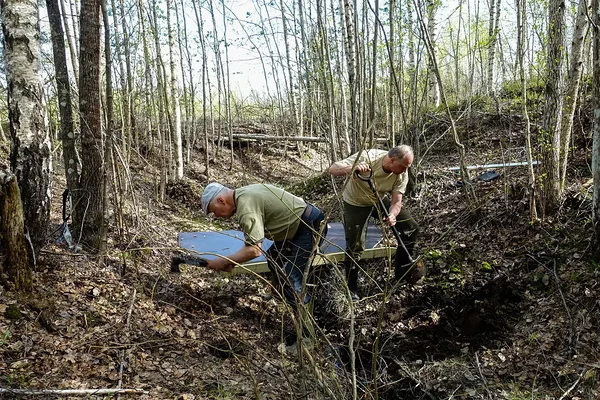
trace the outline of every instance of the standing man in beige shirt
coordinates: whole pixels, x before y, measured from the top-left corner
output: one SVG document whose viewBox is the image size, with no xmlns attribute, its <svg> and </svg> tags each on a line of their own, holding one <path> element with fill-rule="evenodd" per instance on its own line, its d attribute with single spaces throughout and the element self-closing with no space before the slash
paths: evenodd
<svg viewBox="0 0 600 400">
<path fill-rule="evenodd" d="M 355 175 L 355 170 L 359 173 L 372 172 L 372 180 L 379 196 L 383 198 L 389 213 L 389 218 L 382 218 L 388 226 L 395 226 L 408 251 L 412 254 L 418 234 L 419 228 L 409 211 L 402 207 L 402 198 L 408 182 L 408 169 L 412 164 L 414 157 L 412 147 L 405 145 L 401 145 L 393 148 L 388 151 L 375 149 L 365 150 L 340 161 L 334 162 L 329 169 L 330 174 L 336 176 L 351 176 L 343 191 L 343 221 L 346 243 L 346 254 L 344 262 L 347 272 L 348 286 L 354 302 L 360 299 L 357 286 L 359 263 L 361 256 L 365 249 L 366 235 L 368 218 L 372 215 L 376 217 L 383 216 L 383 212 L 378 209 L 378 201 L 375 195 L 366 182 Z M 410 263 L 410 259 L 406 253 L 400 249 L 396 253 L 395 268 L 395 277 L 398 281 L 404 274 Z M 390 193 L 391 199 L 382 197 Z"/>
</svg>

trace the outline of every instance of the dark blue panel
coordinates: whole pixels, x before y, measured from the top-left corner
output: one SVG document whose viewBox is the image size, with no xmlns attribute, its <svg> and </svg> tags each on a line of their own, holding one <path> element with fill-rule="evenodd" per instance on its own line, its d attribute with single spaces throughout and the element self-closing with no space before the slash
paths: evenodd
<svg viewBox="0 0 600 400">
<path fill-rule="evenodd" d="M 212 259 L 216 258 L 216 254 L 228 256 L 234 253 L 244 245 L 244 236 L 241 231 L 227 230 L 229 231 L 209 232 L 183 232 L 178 234 L 178 241 L 180 247 L 197 252 L 205 259 Z M 342 223 L 329 223 L 327 236 L 320 250 L 326 254 L 341 252 L 345 251 L 345 238 Z M 381 227 L 374 225 L 369 225 L 367 231 L 367 239 L 366 248 L 369 249 L 374 247 L 381 240 L 382 236 Z M 270 240 L 263 241 L 263 250 L 266 251 L 274 243 Z M 252 260 L 251 262 L 258 262 L 266 260 L 264 256 L 261 256 Z"/>
</svg>

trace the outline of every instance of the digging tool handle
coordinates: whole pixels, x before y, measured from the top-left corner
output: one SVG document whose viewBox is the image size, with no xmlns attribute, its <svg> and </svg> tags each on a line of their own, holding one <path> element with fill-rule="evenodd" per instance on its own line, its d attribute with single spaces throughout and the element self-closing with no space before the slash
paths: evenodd
<svg viewBox="0 0 600 400">
<path fill-rule="evenodd" d="M 356 170 L 355 172 L 358 178 L 363 181 L 367 182 L 374 195 L 378 201 L 381 210 L 385 217 L 389 219 L 389 213 L 383 201 L 379 195 L 375 187 L 372 179 L 373 171 L 369 169 L 369 175 L 365 177 L 366 176 L 361 175 L 360 171 Z M 410 262 L 413 263 L 414 261 L 410 253 L 407 249 L 403 242 L 397 229 L 395 226 L 390 226 L 391 230 L 397 241 L 399 245 L 407 255 Z"/>
</svg>

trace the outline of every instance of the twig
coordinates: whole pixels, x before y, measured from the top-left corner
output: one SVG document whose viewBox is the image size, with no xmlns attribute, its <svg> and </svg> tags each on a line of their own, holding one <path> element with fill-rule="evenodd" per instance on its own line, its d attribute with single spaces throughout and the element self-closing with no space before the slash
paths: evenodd
<svg viewBox="0 0 600 400">
<path fill-rule="evenodd" d="M 426 390 L 426 386 L 412 374 L 410 370 L 402 363 L 397 359 L 393 359 L 394 363 L 402 370 L 407 377 L 415 383 L 416 383 L 416 387 L 420 387 L 418 388 L 428 397 L 433 400 L 436 400 L 436 397 L 434 396 Z"/>
<path fill-rule="evenodd" d="M 149 392 L 142 389 L 120 389 L 114 388 L 92 389 L 66 389 L 62 390 L 54 389 L 40 390 L 18 389 L 14 389 L 0 388 L 0 394 L 5 393 L 15 395 L 44 395 L 67 396 L 80 396 L 99 395 L 122 394 L 149 394 Z"/>
<path fill-rule="evenodd" d="M 136 290 L 134 287 L 131 297 L 127 315 L 124 335 L 127 342 L 129 342 L 129 330 L 130 320 L 135 300 L 136 294 Z M 123 372 L 125 360 L 125 349 L 122 349 L 120 352 L 119 378 L 117 388 L 121 388 L 122 384 Z M 116 399 L 119 400 L 120 397 L 118 393 Z"/>
<path fill-rule="evenodd" d="M 559 400 L 564 400 L 570 393 L 579 383 L 584 375 L 587 371 L 588 370 L 583 370 L 576 381 L 575 382 L 560 398 Z"/>
<path fill-rule="evenodd" d="M 480 376 L 482 380 L 487 393 L 489 398 L 491 399 L 492 397 L 488 386 L 487 381 L 482 371 L 480 362 L 478 356 L 478 352 L 476 352 L 475 355 L 476 362 Z"/>
</svg>

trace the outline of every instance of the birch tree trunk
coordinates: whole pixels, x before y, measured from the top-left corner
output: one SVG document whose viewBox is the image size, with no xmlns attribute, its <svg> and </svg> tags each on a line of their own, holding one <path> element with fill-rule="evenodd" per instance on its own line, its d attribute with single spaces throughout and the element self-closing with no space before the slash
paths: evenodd
<svg viewBox="0 0 600 400">
<path fill-rule="evenodd" d="M 205 166 L 205 172 L 208 178 L 210 175 L 210 158 L 208 134 L 207 114 L 207 110 L 210 110 L 211 122 L 212 122 L 212 101 L 207 94 L 207 85 L 210 89 L 210 82 L 208 79 L 208 67 L 206 43 L 204 32 L 204 22 L 201 7 L 196 6 L 196 2 L 193 2 L 193 5 L 196 19 L 199 38 L 201 46 L 202 56 L 202 121 L 205 156 L 204 160 Z M 211 137 L 214 137 L 214 126 L 212 123 Z M 210 109 L 207 103 L 207 96 L 210 104 Z"/>
<path fill-rule="evenodd" d="M 548 12 L 549 20 L 548 36 L 549 40 L 547 58 L 547 81 L 544 96 L 545 103 L 542 121 L 542 145 L 543 163 L 542 167 L 544 171 L 543 180 L 543 195 L 544 215 L 554 212 L 557 208 L 560 194 L 560 175 L 559 170 L 560 156 L 560 141 L 563 98 L 562 94 L 563 80 L 565 20 L 565 0 L 550 0 Z"/>
<path fill-rule="evenodd" d="M 156 56 L 155 65 L 158 97 L 157 102 L 158 114 L 157 129 L 160 145 L 160 155 L 161 153 L 160 170 L 159 199 L 163 202 L 166 192 L 166 187 L 169 177 L 169 168 L 171 157 L 168 157 L 170 150 L 168 136 L 165 132 L 165 114 L 167 114 L 166 118 L 169 122 L 169 127 L 171 121 L 168 110 L 168 103 L 166 85 L 166 76 L 161 53 L 160 39 L 158 33 L 158 26 L 157 7 L 156 0 L 153 0 L 152 7 L 152 17 L 150 23 L 153 33 Z"/>
<path fill-rule="evenodd" d="M 358 114 L 357 89 L 357 72 L 356 47 L 355 15 L 354 17 L 355 11 L 352 2 L 349 0 L 343 0 L 344 8 L 344 17 L 346 36 L 346 50 L 348 74 L 350 91 L 350 100 L 351 128 L 350 142 L 351 152 L 357 151 Z"/>
<path fill-rule="evenodd" d="M 71 35 L 70 31 L 69 22 L 69 18 L 66 16 L 71 13 L 66 11 L 66 6 L 64 2 L 66 0 L 60 0 L 60 5 L 62 9 L 62 13 L 64 24 L 65 32 L 69 49 L 70 57 L 71 62 L 76 85 L 78 85 L 79 75 L 78 57 L 78 53 L 76 47 L 74 43 L 75 32 Z M 74 20 L 76 16 L 71 16 L 72 20 Z M 73 29 L 75 30 L 75 23 L 73 23 Z"/>
<path fill-rule="evenodd" d="M 439 107 L 441 99 L 440 88 L 441 83 L 435 70 L 436 68 L 433 64 L 432 60 L 437 58 L 436 27 L 437 10 L 439 6 L 438 0 L 427 0 L 427 14 L 428 18 L 427 27 L 428 40 L 430 49 L 428 50 L 432 53 L 429 58 L 429 100 L 434 107 Z M 415 8 L 418 8 L 418 4 L 415 4 Z"/>
<path fill-rule="evenodd" d="M 13 0 L 1 0 L 0 4 L 4 42 L 4 59 L 8 90 L 8 110 L 12 143 L 10 157 L 11 169 L 16 176 L 23 205 L 24 220 L 26 232 L 30 237 L 34 256 L 38 253 L 44 243 L 49 219 L 51 196 L 52 171 L 51 144 L 47 126 L 40 69 L 40 34 L 37 2 Z"/>
<path fill-rule="evenodd" d="M 500 12 L 500 0 L 489 0 L 489 32 L 488 58 L 487 89 L 488 94 L 492 95 L 494 92 L 493 85 L 495 56 L 496 50 L 496 44 L 498 40 L 499 30 L 498 24 Z"/>
<path fill-rule="evenodd" d="M 82 0 L 81 7 L 80 58 L 79 103 L 82 150 L 82 169 L 80 183 L 80 190 L 76 191 L 74 219 L 75 232 L 80 234 L 84 242 L 94 251 L 103 251 L 105 246 L 104 229 L 104 212 L 106 199 L 103 195 L 104 191 L 104 165 L 103 161 L 104 147 L 101 123 L 100 81 L 100 5 L 99 0 Z"/>
<path fill-rule="evenodd" d="M 225 2 L 221 0 L 222 8 L 222 19 L 224 31 L 223 32 L 224 49 L 225 57 L 225 68 L 222 72 L 224 85 L 224 95 L 227 124 L 227 128 L 230 146 L 230 170 L 233 170 L 234 161 L 235 161 L 234 155 L 233 132 L 231 105 L 230 69 L 229 54 L 229 46 L 227 32 L 227 24 Z M 221 68 L 223 68 L 222 61 L 221 63 Z"/>
<path fill-rule="evenodd" d="M 59 138 L 62 142 L 63 148 L 63 158 L 67 187 L 73 194 L 79 185 L 79 168 L 80 162 L 77 155 L 73 115 L 72 102 L 66 56 L 64 37 L 59 9 L 58 0 L 46 0 L 46 7 L 50 25 L 56 83 L 57 87 L 58 102 L 60 117 L 60 131 Z"/>
<path fill-rule="evenodd" d="M 368 147 L 371 148 L 374 143 L 375 117 L 377 80 L 377 65 L 378 67 L 377 58 L 378 36 L 379 29 L 378 28 L 377 21 L 379 21 L 379 0 L 374 0 L 374 13 L 375 23 L 373 31 L 373 38 L 371 60 L 371 84 L 369 104 L 368 133 Z"/>
<path fill-rule="evenodd" d="M 393 93 L 394 89 L 394 82 L 391 78 L 394 71 L 395 56 L 394 49 L 395 45 L 390 47 L 388 43 L 389 48 L 388 85 L 388 91 L 387 106 L 388 108 L 386 125 L 387 125 L 386 133 L 391 143 L 393 143 L 395 127 L 395 123 L 394 118 L 395 118 L 394 107 L 394 97 Z M 395 38 L 395 24 L 394 13 L 396 9 L 396 4 L 395 0 L 390 0 L 389 5 L 388 17 L 390 26 L 389 27 L 389 42 L 396 43 Z"/>
<path fill-rule="evenodd" d="M 178 90 L 176 63 L 174 52 L 174 35 L 171 20 L 171 10 L 175 0 L 168 0 L 166 10 L 168 32 L 169 66 L 171 78 L 170 83 L 172 122 L 172 127 L 171 132 L 174 145 L 175 155 L 175 168 L 173 172 L 175 179 L 182 179 L 184 174 L 183 150 L 182 141 L 181 118 L 181 111 Z"/>
<path fill-rule="evenodd" d="M 292 65 L 290 48 L 288 34 L 288 22 L 285 10 L 285 4 L 284 0 L 280 1 L 282 21 L 282 25 L 285 49 L 285 53 L 288 77 L 288 96 L 289 104 L 294 124 L 295 134 L 302 137 L 302 132 L 298 130 L 300 126 L 299 120 L 299 116 L 297 112 L 294 85 L 294 77 L 292 69 Z M 299 150 L 300 146 L 298 146 Z"/>
<path fill-rule="evenodd" d="M 570 65 L 564 99 L 562 129 L 560 137 L 560 193 L 564 191 L 565 185 L 568 155 L 576 106 L 579 95 L 579 90 L 583 67 L 583 45 L 588 29 L 588 4 L 587 0 L 579 0 L 578 10 L 572 39 L 570 57 Z"/>
</svg>

